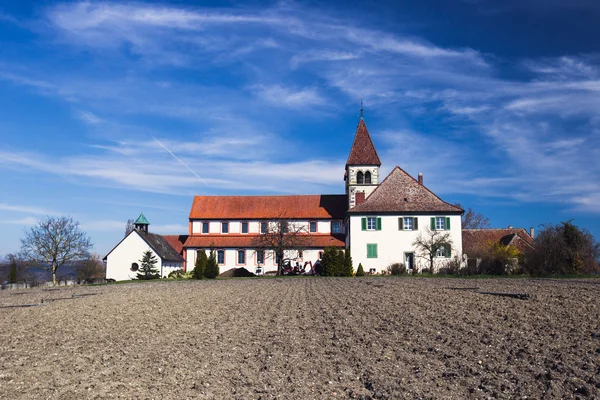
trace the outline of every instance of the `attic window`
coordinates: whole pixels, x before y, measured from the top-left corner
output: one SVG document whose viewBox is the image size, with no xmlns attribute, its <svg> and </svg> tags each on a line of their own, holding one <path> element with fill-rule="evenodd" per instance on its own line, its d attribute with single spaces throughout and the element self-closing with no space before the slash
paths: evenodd
<svg viewBox="0 0 600 400">
<path fill-rule="evenodd" d="M 132 263 L 131 266 L 130 270 L 133 272 L 135 272 L 139 270 L 139 265 L 136 263 Z"/>
</svg>

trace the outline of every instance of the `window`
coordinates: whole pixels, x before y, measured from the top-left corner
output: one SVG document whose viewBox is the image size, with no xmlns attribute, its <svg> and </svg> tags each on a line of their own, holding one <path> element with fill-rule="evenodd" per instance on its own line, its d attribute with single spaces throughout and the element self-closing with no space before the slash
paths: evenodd
<svg viewBox="0 0 600 400">
<path fill-rule="evenodd" d="M 367 184 L 371 184 L 371 174 L 368 170 L 366 173 L 365 171 L 364 178 L 364 183 Z"/>
<path fill-rule="evenodd" d="M 274 253 L 275 255 L 274 259 L 275 265 L 279 265 L 280 261 L 280 259 L 279 255 L 275 250 Z"/>
<path fill-rule="evenodd" d="M 225 262 L 225 251 L 223 250 L 217 250 L 217 263 L 220 264 L 224 264 Z"/>
<path fill-rule="evenodd" d="M 367 244 L 367 258 L 377 258 L 378 256 L 378 249 L 377 244 Z"/>
<path fill-rule="evenodd" d="M 323 251 L 319 251 L 318 256 L 318 258 L 319 260 L 323 258 Z"/>
<path fill-rule="evenodd" d="M 229 222 L 222 222 L 221 225 L 221 233 L 228 233 L 229 231 Z"/>
<path fill-rule="evenodd" d="M 132 263 L 131 266 L 130 270 L 133 272 L 135 272 L 139 270 L 139 265 L 136 263 Z"/>
<path fill-rule="evenodd" d="M 242 222 L 241 225 L 241 233 L 246 234 L 248 233 L 248 222 Z"/>
<path fill-rule="evenodd" d="M 266 222 L 261 222 L 260 225 L 260 232 L 261 234 L 265 234 L 268 233 L 268 223 Z"/>
<path fill-rule="evenodd" d="M 316 233 L 317 231 L 317 223 L 316 221 L 313 221 L 309 222 L 309 232 L 312 233 Z"/>
<path fill-rule="evenodd" d="M 298 250 L 298 257 L 299 259 L 303 259 L 303 252 L 302 250 Z"/>
<path fill-rule="evenodd" d="M 440 246 L 436 251 L 436 257 L 440 257 L 449 258 L 450 256 L 450 247 L 448 246 L 442 245 L 444 246 Z"/>
<path fill-rule="evenodd" d="M 286 221 L 280 221 L 279 224 L 279 231 L 283 233 L 288 233 L 289 229 L 288 222 Z"/>
<path fill-rule="evenodd" d="M 332 221 L 331 224 L 331 232 L 334 233 L 341 233 L 342 231 L 342 226 L 341 221 Z"/>
<path fill-rule="evenodd" d="M 381 230 L 381 218 L 379 217 L 365 217 L 361 218 L 361 227 L 363 231 L 366 230 Z"/>
<path fill-rule="evenodd" d="M 364 176 L 362 171 L 359 171 L 357 174 L 357 183 L 359 184 L 363 184 L 364 180 Z"/>
<path fill-rule="evenodd" d="M 208 234 L 209 232 L 209 222 L 202 222 L 202 233 L 204 234 Z"/>
<path fill-rule="evenodd" d="M 237 253 L 237 264 L 241 265 L 245 265 L 246 263 L 246 251 L 244 250 L 238 250 Z"/>
<path fill-rule="evenodd" d="M 418 230 L 418 218 L 408 217 L 400 217 L 399 220 L 399 230 Z"/>
<path fill-rule="evenodd" d="M 430 226 L 431 230 L 450 230 L 450 218 L 448 217 L 431 217 L 431 222 Z"/>
<path fill-rule="evenodd" d="M 256 252 L 257 264 L 264 264 L 264 254 L 265 256 L 264 250 L 257 250 Z"/>
</svg>

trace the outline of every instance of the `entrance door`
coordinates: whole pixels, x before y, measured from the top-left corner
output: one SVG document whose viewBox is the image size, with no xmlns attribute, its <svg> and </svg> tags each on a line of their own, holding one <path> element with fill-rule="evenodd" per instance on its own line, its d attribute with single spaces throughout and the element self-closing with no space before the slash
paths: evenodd
<svg viewBox="0 0 600 400">
<path fill-rule="evenodd" d="M 405 253 L 405 266 L 407 270 L 412 270 L 414 267 L 414 253 L 410 252 L 411 253 Z"/>
</svg>

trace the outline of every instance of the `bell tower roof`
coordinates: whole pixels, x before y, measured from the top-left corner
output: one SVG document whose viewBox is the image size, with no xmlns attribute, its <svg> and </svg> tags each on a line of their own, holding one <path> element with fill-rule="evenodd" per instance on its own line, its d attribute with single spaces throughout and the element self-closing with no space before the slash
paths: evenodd
<svg viewBox="0 0 600 400">
<path fill-rule="evenodd" d="M 349 156 L 347 160 L 346 167 L 350 165 L 374 165 L 379 167 L 381 166 L 381 162 L 372 141 L 364 120 L 361 116 L 355 135 L 355 136 Z M 360 113 L 362 114 L 362 108 Z"/>
<path fill-rule="evenodd" d="M 142 212 L 140 215 L 134 223 L 134 225 L 147 225 L 151 224 L 149 222 L 146 218 Z"/>
</svg>

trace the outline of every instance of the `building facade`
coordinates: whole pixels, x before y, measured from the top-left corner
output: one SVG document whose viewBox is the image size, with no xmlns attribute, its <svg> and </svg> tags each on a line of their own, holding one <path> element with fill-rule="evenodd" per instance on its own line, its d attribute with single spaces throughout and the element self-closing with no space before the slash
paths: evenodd
<svg viewBox="0 0 600 400">
<path fill-rule="evenodd" d="M 344 172 L 345 194 L 272 196 L 195 196 L 189 216 L 189 227 L 187 235 L 163 236 L 164 241 L 182 258 L 180 264 L 186 271 L 193 269 L 199 252 L 214 250 L 221 272 L 236 268 L 244 268 L 254 273 L 276 271 L 280 256 L 291 264 L 307 270 L 319 260 L 324 249 L 329 246 L 350 249 L 355 269 L 361 263 L 366 272 L 381 273 L 392 263 L 404 263 L 409 270 L 428 268 L 433 254 L 434 268 L 440 268 L 452 260 L 460 262 L 462 254 L 461 217 L 463 210 L 442 200 L 424 185 L 422 174 L 416 180 L 398 166 L 382 181 L 380 174 L 381 162 L 364 121 L 361 116 Z M 124 279 L 131 276 L 128 265 L 144 244 L 138 240 L 125 238 L 108 256 L 107 272 Z M 284 236 L 295 236 L 295 241 L 286 243 L 284 253 L 275 251 L 276 247 L 267 240 L 271 235 L 276 236 L 278 231 Z M 443 246 L 436 245 L 433 253 L 427 254 L 419 244 L 441 239 Z M 121 250 L 121 245 L 132 249 Z"/>
</svg>

